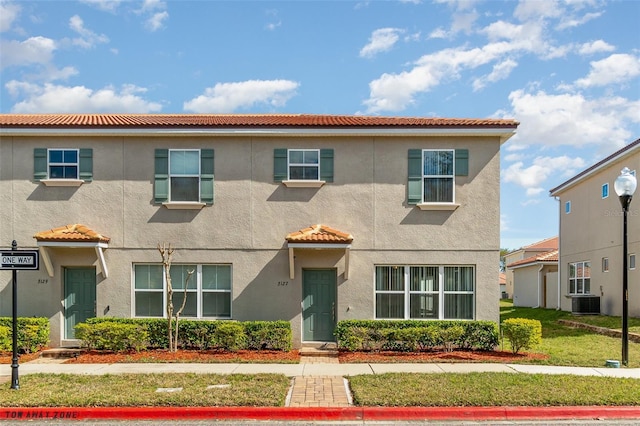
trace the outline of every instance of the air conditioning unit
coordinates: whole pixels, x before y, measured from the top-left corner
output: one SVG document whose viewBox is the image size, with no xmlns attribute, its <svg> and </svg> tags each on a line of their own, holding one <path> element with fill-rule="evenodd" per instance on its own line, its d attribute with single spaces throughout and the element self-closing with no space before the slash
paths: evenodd
<svg viewBox="0 0 640 426">
<path fill-rule="evenodd" d="M 600 314 L 600 296 L 577 296 L 572 298 L 572 314 L 581 315 L 596 315 Z"/>
</svg>

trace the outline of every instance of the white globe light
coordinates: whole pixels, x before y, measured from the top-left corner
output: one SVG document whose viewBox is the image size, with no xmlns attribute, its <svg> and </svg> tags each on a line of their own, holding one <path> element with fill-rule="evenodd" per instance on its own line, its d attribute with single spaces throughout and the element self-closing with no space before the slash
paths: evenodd
<svg viewBox="0 0 640 426">
<path fill-rule="evenodd" d="M 618 196 L 626 196 L 624 195 L 632 196 L 636 190 L 637 184 L 637 180 L 635 176 L 631 174 L 629 169 L 626 166 L 621 172 L 621 173 L 616 179 L 614 183 L 614 187 L 615 191 Z"/>
</svg>

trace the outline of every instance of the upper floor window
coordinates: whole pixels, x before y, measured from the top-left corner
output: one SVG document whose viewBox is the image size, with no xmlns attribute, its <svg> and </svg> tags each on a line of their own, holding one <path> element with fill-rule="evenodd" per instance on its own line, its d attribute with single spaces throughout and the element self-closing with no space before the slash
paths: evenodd
<svg viewBox="0 0 640 426">
<path fill-rule="evenodd" d="M 437 207 L 457 206 L 455 198 L 455 185 L 457 176 L 467 176 L 469 168 L 468 164 L 469 154 L 468 149 L 409 149 L 408 178 L 408 204 L 416 204 L 422 208 L 429 209 Z"/>
<path fill-rule="evenodd" d="M 78 182 L 74 185 L 79 185 L 83 182 L 92 181 L 92 170 L 93 166 L 92 155 L 92 149 L 64 148 L 34 148 L 34 180 L 40 181 L 50 186 L 63 185 L 73 185 L 73 182 Z"/>
<path fill-rule="evenodd" d="M 206 204 L 213 204 L 214 188 L 214 149 L 155 149 L 155 175 L 154 198 L 157 203 L 162 203 L 171 208 L 186 208 L 190 205 L 201 207 Z"/>
<path fill-rule="evenodd" d="M 585 294 L 590 294 L 590 261 L 582 261 L 569 264 L 569 293 L 578 295 Z"/>
<path fill-rule="evenodd" d="M 609 260 L 607 257 L 603 257 L 602 260 L 602 272 L 609 272 Z"/>
<path fill-rule="evenodd" d="M 571 211 L 571 201 L 566 201 L 565 204 L 565 214 L 569 214 Z"/>
<path fill-rule="evenodd" d="M 326 182 L 333 182 L 334 166 L 334 149 L 291 149 L 279 148 L 274 150 L 274 182 L 283 182 L 286 186 L 317 187 L 321 186 Z"/>
<path fill-rule="evenodd" d="M 609 185 L 610 184 L 606 183 L 602 185 L 601 191 L 601 195 L 603 199 L 607 198 L 609 195 Z"/>
<path fill-rule="evenodd" d="M 630 254 L 629 257 L 629 269 L 632 270 L 636 269 L 636 255 L 634 254 Z"/>
</svg>

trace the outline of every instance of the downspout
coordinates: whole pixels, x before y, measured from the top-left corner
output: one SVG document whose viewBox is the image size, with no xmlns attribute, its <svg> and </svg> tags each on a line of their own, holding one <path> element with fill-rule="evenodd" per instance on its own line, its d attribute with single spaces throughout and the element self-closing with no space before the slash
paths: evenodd
<svg viewBox="0 0 640 426">
<path fill-rule="evenodd" d="M 533 308 L 539 308 L 541 305 L 540 295 L 541 291 L 541 273 L 544 267 L 544 264 L 540 264 L 540 268 L 538 269 L 537 280 L 537 296 L 538 304 Z"/>
<path fill-rule="evenodd" d="M 558 215 L 559 219 L 558 240 L 558 260 L 557 271 L 558 269 L 557 278 L 557 306 L 556 310 L 561 310 L 561 272 L 562 270 L 560 261 L 562 260 L 561 255 L 562 225 L 562 213 L 561 211 L 562 205 L 559 197 L 554 197 L 555 200 L 558 201 Z"/>
</svg>

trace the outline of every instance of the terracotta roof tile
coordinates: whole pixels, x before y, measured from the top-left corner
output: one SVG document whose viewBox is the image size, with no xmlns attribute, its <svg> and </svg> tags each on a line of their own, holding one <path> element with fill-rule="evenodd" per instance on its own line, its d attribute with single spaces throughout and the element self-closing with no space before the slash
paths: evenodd
<svg viewBox="0 0 640 426">
<path fill-rule="evenodd" d="M 351 235 L 320 224 L 316 224 L 304 229 L 290 233 L 286 237 L 286 241 L 293 243 L 333 243 L 348 244 L 352 242 L 353 238 Z"/>
<path fill-rule="evenodd" d="M 110 238 L 102 235 L 81 224 L 72 224 L 36 233 L 34 237 L 37 241 L 56 242 L 99 242 L 108 243 Z"/>
<path fill-rule="evenodd" d="M 287 114 L 173 114 L 0 114 L 0 127 L 27 128 L 163 128 L 171 127 L 176 128 L 263 127 L 342 127 L 346 128 L 379 127 L 437 127 L 478 128 L 493 127 L 515 129 L 519 123 L 513 119 L 471 118 L 441 118 L 407 117 L 357 116 L 337 115 Z"/>
<path fill-rule="evenodd" d="M 517 266 L 522 266 L 528 264 L 533 264 L 541 262 L 557 263 L 559 259 L 558 256 L 560 252 L 556 249 L 520 260 L 507 265 L 508 269 Z"/>
<path fill-rule="evenodd" d="M 544 250 L 559 249 L 559 236 L 554 236 L 532 244 L 524 247 L 521 249 L 530 250 Z"/>
<path fill-rule="evenodd" d="M 504 273 L 500 273 L 499 276 L 499 284 L 501 285 L 505 285 L 506 283 L 506 274 Z"/>
</svg>

